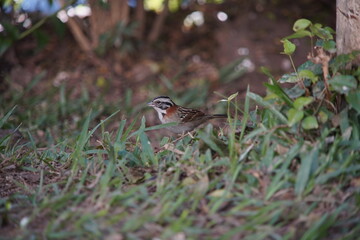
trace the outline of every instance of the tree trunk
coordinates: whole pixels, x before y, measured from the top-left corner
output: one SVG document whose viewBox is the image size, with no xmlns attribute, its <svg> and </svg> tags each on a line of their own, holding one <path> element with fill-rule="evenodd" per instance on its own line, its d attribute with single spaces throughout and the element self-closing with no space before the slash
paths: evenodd
<svg viewBox="0 0 360 240">
<path fill-rule="evenodd" d="M 160 34 L 165 20 L 169 12 L 169 0 L 165 0 L 163 4 L 163 9 L 157 16 L 153 25 L 150 33 L 148 37 L 148 41 L 150 44 L 155 42 L 158 38 Z"/>
<path fill-rule="evenodd" d="M 96 48 L 99 43 L 99 38 L 103 33 L 111 31 L 115 26 L 118 22 L 122 21 L 126 24 L 129 20 L 129 7 L 126 0 L 108 0 L 107 6 L 101 4 L 101 1 L 97 0 L 88 0 L 92 12 L 90 18 L 91 37 L 92 43 L 92 48 Z"/>
<path fill-rule="evenodd" d="M 336 30 L 337 54 L 344 54 L 352 52 L 354 50 L 360 50 L 360 0 L 337 0 L 337 23 Z M 360 65 L 360 57 L 359 54 L 352 64 Z"/>
<path fill-rule="evenodd" d="M 137 39 L 142 40 L 143 40 L 144 33 L 145 27 L 145 13 L 144 4 L 144 0 L 137 0 L 136 10 L 135 19 L 138 23 L 138 27 L 136 31 L 136 35 Z"/>
</svg>

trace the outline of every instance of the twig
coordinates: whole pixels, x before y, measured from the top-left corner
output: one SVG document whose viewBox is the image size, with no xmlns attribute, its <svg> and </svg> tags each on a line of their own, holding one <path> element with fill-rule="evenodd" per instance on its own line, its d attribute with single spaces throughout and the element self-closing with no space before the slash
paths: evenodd
<svg viewBox="0 0 360 240">
<path fill-rule="evenodd" d="M 331 94 L 328 82 L 329 74 L 329 61 L 331 60 L 331 56 L 327 54 L 326 53 L 322 47 L 315 47 L 315 49 L 316 55 L 309 54 L 308 57 L 309 60 L 316 64 L 321 64 L 322 66 L 323 75 L 325 87 L 325 88 L 326 97 L 329 101 L 331 97 Z"/>
</svg>

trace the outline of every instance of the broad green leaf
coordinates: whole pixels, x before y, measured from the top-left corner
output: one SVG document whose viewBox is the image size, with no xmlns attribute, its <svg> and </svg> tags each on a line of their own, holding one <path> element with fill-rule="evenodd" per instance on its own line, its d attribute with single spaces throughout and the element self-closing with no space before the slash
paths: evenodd
<svg viewBox="0 0 360 240">
<path fill-rule="evenodd" d="M 318 46 L 322 47 L 325 50 L 331 53 L 335 53 L 336 51 L 336 44 L 334 40 L 329 40 L 319 39 L 317 40 L 315 45 Z"/>
<path fill-rule="evenodd" d="M 333 37 L 331 31 L 327 28 L 323 28 L 321 24 L 312 24 L 314 25 L 310 25 L 310 29 L 313 33 L 315 35 L 322 39 L 329 40 L 333 39 Z"/>
<path fill-rule="evenodd" d="M 313 116 L 309 116 L 305 118 L 304 119 L 302 122 L 302 127 L 307 130 L 313 129 L 317 129 L 318 127 L 318 123 L 315 117 Z"/>
<path fill-rule="evenodd" d="M 349 92 L 349 93 L 346 97 L 347 102 L 349 103 L 351 107 L 355 109 L 359 114 L 360 112 L 360 90 L 356 90 L 358 91 L 353 91 Z"/>
<path fill-rule="evenodd" d="M 332 34 L 335 34 L 337 32 L 335 30 L 328 26 L 324 27 L 325 30 Z"/>
<path fill-rule="evenodd" d="M 289 89 L 284 89 L 286 93 L 290 98 L 294 99 L 299 97 L 305 94 L 305 89 L 300 86 L 297 83 L 295 86 Z"/>
<path fill-rule="evenodd" d="M 354 76 L 350 75 L 338 75 L 336 76 L 335 76 L 331 79 L 329 81 L 330 86 L 336 91 L 342 94 L 347 94 L 350 90 L 355 89 L 356 89 L 357 85 L 357 82 Z"/>
<path fill-rule="evenodd" d="M 306 79 L 310 79 L 312 83 L 313 83 L 317 82 L 318 78 L 312 71 L 308 70 L 304 69 L 306 70 L 302 70 L 298 73 L 301 78 Z"/>
<path fill-rule="evenodd" d="M 294 44 L 288 40 L 287 39 L 283 39 L 282 41 L 284 49 L 284 53 L 283 51 L 282 54 L 290 55 L 293 54 L 296 49 L 296 48 L 295 44 Z"/>
<path fill-rule="evenodd" d="M 296 83 L 300 81 L 300 80 L 297 74 L 295 73 L 289 73 L 291 74 L 286 74 L 282 75 L 282 77 L 278 80 L 280 84 L 281 83 Z"/>
<path fill-rule="evenodd" d="M 323 111 L 319 111 L 318 116 L 318 118 L 321 123 L 325 123 L 327 122 L 329 118 L 328 114 Z"/>
<path fill-rule="evenodd" d="M 298 70 L 298 72 L 302 71 L 303 70 L 309 70 L 315 74 L 316 75 L 321 75 L 322 73 L 322 68 L 321 64 L 316 64 L 310 61 L 306 61 L 306 62 L 299 66 L 297 70 Z"/>
<path fill-rule="evenodd" d="M 299 19 L 294 23 L 293 28 L 293 30 L 296 32 L 300 31 L 298 30 L 303 30 L 310 26 L 312 24 L 310 20 L 306 19 Z"/>
<path fill-rule="evenodd" d="M 311 151 L 310 153 L 305 155 L 305 157 L 301 159 L 301 163 L 300 168 L 297 175 L 295 186 L 295 191 L 297 195 L 301 195 L 305 189 L 309 179 L 311 172 L 311 168 L 313 164 L 313 162 L 317 160 L 319 152 L 319 149 L 315 146 Z"/>
<path fill-rule="evenodd" d="M 302 111 L 296 110 L 298 109 L 291 108 L 288 112 L 287 114 L 288 118 L 288 124 L 289 126 L 293 126 L 295 123 L 300 122 L 304 115 L 304 112 Z"/>
<path fill-rule="evenodd" d="M 313 36 L 311 32 L 306 30 L 300 30 L 298 31 L 297 31 L 294 33 L 284 38 L 285 39 L 291 39 L 300 38 L 307 37 L 307 36 L 311 37 Z"/>
<path fill-rule="evenodd" d="M 297 98 L 294 102 L 294 108 L 298 110 L 302 110 L 304 106 L 306 106 L 313 102 L 313 98 L 311 97 L 301 97 Z"/>
<path fill-rule="evenodd" d="M 355 59 L 356 56 L 360 54 L 360 51 L 354 51 L 348 54 L 341 54 L 335 57 L 330 63 L 330 67 L 334 73 L 338 72 L 340 70 L 338 69 L 344 68 L 354 59 Z"/>
</svg>

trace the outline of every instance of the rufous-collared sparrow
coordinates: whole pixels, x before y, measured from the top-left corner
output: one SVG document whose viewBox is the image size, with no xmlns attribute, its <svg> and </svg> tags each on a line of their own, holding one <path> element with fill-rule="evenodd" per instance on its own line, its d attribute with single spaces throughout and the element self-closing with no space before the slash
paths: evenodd
<svg viewBox="0 0 360 240">
<path fill-rule="evenodd" d="M 149 101 L 148 106 L 153 107 L 157 111 L 159 119 L 160 119 L 161 123 L 170 123 L 174 122 L 179 124 L 172 126 L 168 127 L 169 130 L 175 133 L 180 133 L 180 134 L 189 132 L 193 130 L 200 125 L 211 119 L 220 118 L 227 118 L 227 114 L 207 114 L 201 111 L 195 109 L 182 107 L 177 105 L 167 96 L 160 96 L 155 98 L 150 102 Z"/>
</svg>

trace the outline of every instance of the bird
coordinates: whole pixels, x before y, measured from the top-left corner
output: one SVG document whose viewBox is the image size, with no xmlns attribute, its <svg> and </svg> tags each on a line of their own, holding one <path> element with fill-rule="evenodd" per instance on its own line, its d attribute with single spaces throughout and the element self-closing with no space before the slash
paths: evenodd
<svg viewBox="0 0 360 240">
<path fill-rule="evenodd" d="M 148 103 L 146 104 L 151 107 L 152 107 L 157 111 L 159 119 L 162 124 L 169 123 L 177 123 L 177 125 L 167 127 L 167 129 L 175 133 L 182 134 L 187 133 L 193 131 L 197 127 L 211 119 L 222 118 L 227 118 L 227 114 L 207 114 L 201 111 L 196 109 L 183 107 L 176 104 L 167 96 L 158 96 Z"/>
</svg>

